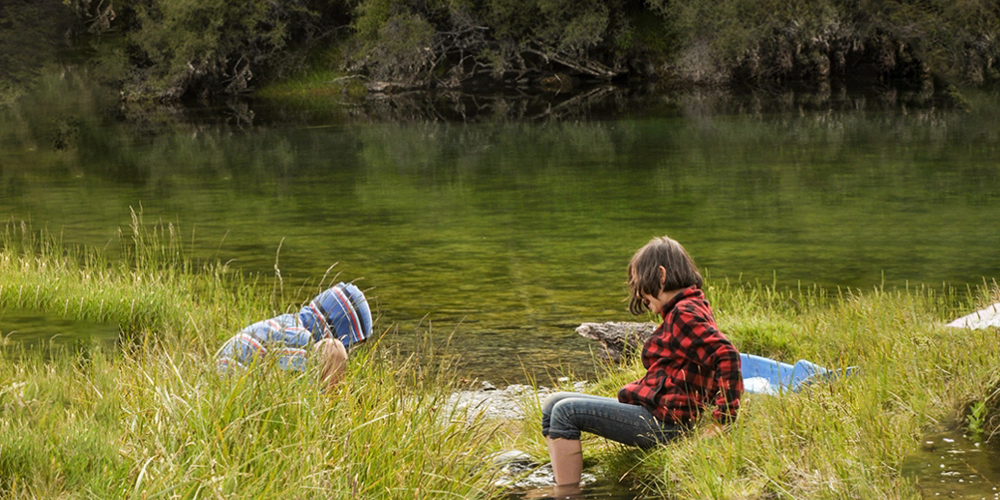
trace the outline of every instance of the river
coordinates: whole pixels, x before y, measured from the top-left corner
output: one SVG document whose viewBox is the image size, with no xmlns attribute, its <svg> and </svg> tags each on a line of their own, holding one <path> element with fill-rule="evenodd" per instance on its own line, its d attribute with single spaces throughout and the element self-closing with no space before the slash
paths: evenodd
<svg viewBox="0 0 1000 500">
<path fill-rule="evenodd" d="M 592 345 L 573 332 L 580 322 L 635 320 L 625 311 L 625 267 L 632 253 L 652 237 L 667 234 L 682 242 L 709 279 L 866 290 L 876 286 L 975 286 L 1000 275 L 1000 126 L 1000 98 L 990 93 L 969 93 L 959 104 L 917 91 L 873 91 L 695 92 L 604 96 L 574 108 L 526 106 L 515 116 L 495 102 L 476 114 L 421 112 L 389 102 L 379 104 L 388 114 L 345 112 L 335 105 L 285 107 L 253 101 L 228 107 L 136 113 L 78 91 L 60 92 L 53 82 L 47 93 L 4 111 L 5 125 L 0 125 L 0 212 L 7 221 L 29 221 L 32 228 L 58 234 L 64 242 L 102 247 L 113 254 L 134 210 L 148 223 L 172 223 L 193 258 L 224 261 L 239 272 L 258 273 L 283 286 L 288 297 L 301 300 L 329 269 L 367 289 L 377 316 L 376 329 L 407 350 L 429 335 L 456 357 L 469 376 L 504 383 L 571 373 L 582 379 L 593 374 Z M 2 334 L 18 329 L 20 313 L 3 316 Z"/>
</svg>

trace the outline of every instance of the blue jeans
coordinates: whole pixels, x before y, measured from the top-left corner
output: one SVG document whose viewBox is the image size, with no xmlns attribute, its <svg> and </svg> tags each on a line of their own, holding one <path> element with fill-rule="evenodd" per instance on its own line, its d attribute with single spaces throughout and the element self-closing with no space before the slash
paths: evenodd
<svg viewBox="0 0 1000 500">
<path fill-rule="evenodd" d="M 581 431 L 586 431 L 626 445 L 648 448 L 670 440 L 680 435 L 687 427 L 664 423 L 656 419 L 649 410 L 642 406 L 620 403 L 616 399 L 579 393 L 561 392 L 550 395 L 544 402 L 542 408 L 542 432 L 544 437 L 580 440 Z"/>
</svg>

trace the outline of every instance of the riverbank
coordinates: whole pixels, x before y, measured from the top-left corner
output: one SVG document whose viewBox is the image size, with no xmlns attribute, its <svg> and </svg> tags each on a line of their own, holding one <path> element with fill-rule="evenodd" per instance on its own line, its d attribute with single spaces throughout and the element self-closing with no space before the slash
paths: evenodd
<svg viewBox="0 0 1000 500">
<path fill-rule="evenodd" d="M 524 450 L 541 464 L 548 460 L 538 429 L 539 408 L 527 401 L 523 419 L 473 417 L 449 396 L 468 389 L 445 356 L 395 357 L 377 339 L 353 353 L 345 385 L 333 394 L 322 394 L 311 381 L 314 374 L 265 373 L 224 379 L 217 376 L 210 359 L 219 342 L 252 317 L 262 317 L 288 306 L 292 285 L 266 290 L 220 263 L 196 263 L 188 259 L 178 231 L 168 225 L 147 226 L 137 217 L 132 228 L 123 229 L 124 256 L 112 260 L 91 248 L 75 250 L 19 224 L 7 225 L 0 251 L 0 308 L 34 309 L 49 314 L 122 325 L 118 352 L 98 346 L 49 356 L 17 352 L 0 366 L 0 486 L 3 495 L 128 497 L 167 495 L 330 497 L 490 497 L 504 495 L 485 457 L 510 449 Z M 584 445 L 587 473 L 615 479 L 653 495 L 675 497 L 918 498 L 916 488 L 899 473 L 902 460 L 917 448 L 920 435 L 937 421 L 967 419 L 977 401 L 989 409 L 978 414 L 982 433 L 990 433 L 999 353 L 994 330 L 944 328 L 945 322 L 997 301 L 1000 292 L 993 283 L 959 294 L 947 288 L 828 292 L 711 281 L 705 287 L 720 324 L 741 350 L 784 360 L 809 359 L 828 367 L 860 366 L 858 375 L 810 391 L 778 397 L 748 396 L 739 422 L 725 435 L 709 440 L 690 438 L 647 452 L 621 448 L 592 438 Z M 636 363 L 608 368 L 586 391 L 609 395 L 643 372 Z"/>
<path fill-rule="evenodd" d="M 597 82 L 658 82 L 673 85 L 778 85 L 798 81 L 821 83 L 845 77 L 862 77 L 876 83 L 900 78 L 918 86 L 980 85 L 998 82 L 1000 14 L 992 3 L 927 1 L 918 4 L 890 1 L 869 3 L 724 0 L 626 3 L 616 0 L 443 3 L 360 1 L 350 4 L 319 1 L 291 6 L 255 0 L 240 8 L 221 0 L 188 4 L 151 0 L 146 4 L 95 5 L 88 0 L 41 0 L 0 7 L 7 22 L 0 28 L 0 103 L 19 94 L 6 86 L 29 80 L 47 65 L 59 64 L 63 51 L 93 67 L 93 77 L 111 83 L 122 100 L 190 101 L 211 97 L 245 95 L 295 74 L 322 75 L 327 94 L 360 92 L 393 93 L 415 89 L 477 89 L 501 87 L 518 91 L 544 90 L 558 93 Z M 35 20 L 43 17 L 51 21 L 42 29 Z"/>
</svg>

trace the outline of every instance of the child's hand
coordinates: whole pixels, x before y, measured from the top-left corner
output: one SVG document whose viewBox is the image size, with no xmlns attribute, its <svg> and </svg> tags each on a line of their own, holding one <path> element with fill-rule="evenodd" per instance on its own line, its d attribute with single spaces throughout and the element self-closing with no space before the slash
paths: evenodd
<svg viewBox="0 0 1000 500">
<path fill-rule="evenodd" d="M 314 348 L 318 353 L 321 375 L 321 380 L 323 384 L 328 390 L 332 390 L 342 379 L 346 371 L 347 352 L 342 342 L 336 339 L 324 339 L 317 343 Z"/>
</svg>

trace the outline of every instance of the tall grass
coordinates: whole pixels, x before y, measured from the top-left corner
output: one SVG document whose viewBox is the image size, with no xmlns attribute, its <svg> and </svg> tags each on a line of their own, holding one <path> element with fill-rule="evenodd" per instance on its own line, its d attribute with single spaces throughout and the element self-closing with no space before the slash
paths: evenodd
<svg viewBox="0 0 1000 500">
<path fill-rule="evenodd" d="M 210 331 L 209 324 L 233 328 L 240 322 L 236 317 L 262 305 L 260 300 L 253 297 L 251 284 L 241 275 L 230 272 L 224 264 L 206 265 L 196 271 L 191 262 L 183 257 L 180 237 L 170 224 L 143 226 L 140 215 L 133 213 L 133 222 L 128 233 L 119 233 L 123 257 L 114 263 L 97 250 L 63 246 L 56 236 L 36 232 L 25 222 L 8 221 L 0 238 L 3 249 L 0 259 L 0 307 L 38 310 L 69 319 L 84 320 L 119 324 L 124 334 L 130 338 L 143 333 L 151 333 L 158 337 L 185 332 L 183 338 L 200 338 L 190 334 Z"/>
<path fill-rule="evenodd" d="M 843 291 L 831 294 L 815 288 L 780 291 L 771 286 L 711 282 L 706 293 L 715 306 L 720 326 L 743 352 L 773 356 L 788 363 L 805 358 L 831 368 L 860 367 L 857 374 L 799 392 L 775 396 L 746 394 L 739 421 L 722 437 L 700 438 L 696 430 L 685 438 L 647 452 L 628 449 L 594 438 L 590 444 L 596 465 L 606 473 L 636 485 L 648 493 L 669 498 L 919 498 L 919 491 L 900 473 L 902 461 L 916 449 L 919 437 L 933 425 L 966 425 L 964 415 L 971 402 L 987 399 L 996 409 L 1000 351 L 995 330 L 962 330 L 943 327 L 945 320 L 1000 298 L 995 284 L 988 284 L 960 295 L 948 287 L 937 290 L 921 287 L 899 290 Z M 613 396 L 620 386 L 642 375 L 644 369 L 635 360 L 597 384 L 593 391 Z"/>
<path fill-rule="evenodd" d="M 482 458 L 491 452 L 490 425 L 468 425 L 466 419 L 450 414 L 439 387 L 406 379 L 407 368 L 366 352 L 352 360 L 350 372 L 340 390 L 327 394 L 317 389 L 316 372 L 293 376 L 274 368 L 223 379 L 201 355 L 145 347 L 134 354 L 122 355 L 98 351 L 56 357 L 47 363 L 29 356 L 0 368 L 4 383 L 0 393 L 3 418 L 0 427 L 0 491 L 42 497 L 66 495 L 105 498 L 175 496 L 191 497 L 216 496 L 312 498 L 445 497 L 488 496 L 490 469 L 482 467 Z"/>
<path fill-rule="evenodd" d="M 445 403 L 453 383 L 447 369 L 425 370 L 406 359 L 390 356 L 376 341 L 353 351 L 347 377 L 335 392 L 320 391 L 315 371 L 294 375 L 270 366 L 224 378 L 216 373 L 211 356 L 218 343 L 251 319 L 275 313 L 269 291 L 215 263 L 197 267 L 185 257 L 178 236 L 169 224 L 143 225 L 138 215 L 122 241 L 123 257 L 115 263 L 92 251 L 69 250 L 50 237 L 34 233 L 25 225 L 8 223 L 0 252 L 0 307 L 31 308 L 66 317 L 120 323 L 126 343 L 119 353 L 93 348 L 47 356 L 37 352 L 16 351 L 0 364 L 0 496 L 129 498 L 176 497 L 398 498 L 490 496 L 490 468 L 483 467 L 482 458 L 496 449 L 495 424 L 468 419 Z"/>
<path fill-rule="evenodd" d="M 22 223 L 8 223 L 0 240 L 0 308 L 34 309 L 58 316 L 121 324 L 123 349 L 110 351 L 101 346 L 50 356 L 15 349 L 0 365 L 0 496 L 49 497 L 120 497 L 463 498 L 500 496 L 483 461 L 493 451 L 518 447 L 546 460 L 537 401 L 525 401 L 528 418 L 520 422 L 491 422 L 470 418 L 448 406 L 448 395 L 459 387 L 447 355 L 402 358 L 375 340 L 353 352 L 345 382 L 329 394 L 319 390 L 316 373 L 292 374 L 268 366 L 229 377 L 217 376 L 210 356 L 219 343 L 248 322 L 279 312 L 291 302 L 283 290 L 231 271 L 222 263 L 196 263 L 186 257 L 184 240 L 171 224 L 144 224 L 138 213 L 120 239 L 121 258 L 111 259 L 101 252 L 70 248 Z M 857 375 L 778 396 L 746 395 L 740 419 L 727 433 L 707 440 L 692 435 L 648 452 L 624 448 L 588 437 L 585 464 L 591 471 L 630 483 L 652 495 L 679 498 L 916 498 L 918 494 L 899 469 L 923 432 L 938 422 L 962 422 L 972 403 L 978 403 L 977 423 L 989 434 L 997 429 L 1000 348 L 992 331 L 955 330 L 941 326 L 946 320 L 1000 298 L 995 282 L 964 291 L 924 288 L 827 291 L 817 288 L 781 290 L 772 285 L 709 281 L 707 291 L 721 326 L 741 350 L 793 362 L 801 357 L 831 368 L 861 367 Z M 635 361 L 610 368 L 589 391 L 609 395 L 644 371 Z"/>
</svg>

